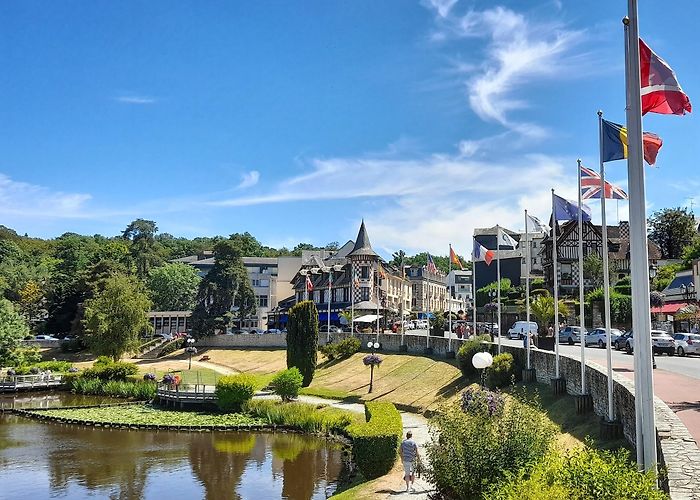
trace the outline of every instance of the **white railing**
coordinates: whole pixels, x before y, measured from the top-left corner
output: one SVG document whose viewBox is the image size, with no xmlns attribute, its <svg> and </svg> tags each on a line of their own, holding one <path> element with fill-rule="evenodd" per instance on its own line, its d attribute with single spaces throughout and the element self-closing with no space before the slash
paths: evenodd
<svg viewBox="0 0 700 500">
<path fill-rule="evenodd" d="M 4 390 L 9 389 L 13 390 L 25 388 L 46 387 L 56 386 L 62 384 L 62 375 L 58 375 L 43 373 L 44 374 L 21 375 L 7 375 L 0 378 L 0 390 Z"/>
</svg>

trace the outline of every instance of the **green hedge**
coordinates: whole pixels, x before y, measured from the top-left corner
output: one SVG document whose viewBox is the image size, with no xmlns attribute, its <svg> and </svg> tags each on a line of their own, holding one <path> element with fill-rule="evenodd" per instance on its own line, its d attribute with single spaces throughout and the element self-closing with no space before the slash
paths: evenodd
<svg viewBox="0 0 700 500">
<path fill-rule="evenodd" d="M 276 374 L 270 383 L 270 386 L 275 394 L 281 397 L 283 401 L 289 401 L 297 397 L 302 385 L 303 377 L 297 367 L 293 367 L 286 370 L 281 371 Z"/>
<path fill-rule="evenodd" d="M 345 359 L 360 351 L 361 345 L 360 340 L 354 337 L 350 337 L 336 343 L 330 343 L 320 347 L 320 351 L 328 360 Z"/>
<path fill-rule="evenodd" d="M 468 377 L 477 373 L 477 372 L 472 363 L 472 359 L 473 355 L 482 350 L 482 341 L 490 342 L 491 340 L 490 335 L 480 335 L 463 342 L 457 353 L 457 359 L 460 370 L 465 377 Z"/>
<path fill-rule="evenodd" d="M 394 404 L 387 402 L 366 402 L 365 407 L 366 422 L 352 424 L 346 429 L 353 442 L 353 452 L 356 464 L 366 479 L 376 478 L 388 473 L 394 465 L 403 431 L 401 416 Z"/>
<path fill-rule="evenodd" d="M 512 354 L 508 353 L 503 353 L 493 357 L 493 362 L 491 366 L 486 369 L 486 382 L 489 387 L 493 389 L 505 386 L 511 383 L 515 374 L 515 362 Z"/>
<path fill-rule="evenodd" d="M 217 380 L 215 391 L 217 398 L 218 406 L 225 411 L 240 411 L 243 404 L 251 400 L 257 388 L 255 378 L 248 374 L 238 374 L 221 377 Z"/>
<path fill-rule="evenodd" d="M 72 392 L 79 394 L 107 396 L 125 398 L 131 398 L 141 400 L 150 400 L 155 396 L 156 390 L 156 383 L 143 381 L 103 380 L 99 378 L 91 378 L 76 374 L 68 374 L 63 377 L 63 381 Z"/>
<path fill-rule="evenodd" d="M 125 381 L 131 376 L 136 375 L 139 371 L 137 366 L 133 363 L 121 362 L 105 362 L 99 359 L 94 363 L 92 368 L 87 369 L 82 372 L 82 376 L 85 378 L 96 378 L 102 380 L 116 380 Z"/>
</svg>

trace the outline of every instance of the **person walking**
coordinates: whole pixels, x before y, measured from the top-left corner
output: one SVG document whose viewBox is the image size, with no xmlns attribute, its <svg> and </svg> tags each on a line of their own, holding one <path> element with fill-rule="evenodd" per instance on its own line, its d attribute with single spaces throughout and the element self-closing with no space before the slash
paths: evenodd
<svg viewBox="0 0 700 500">
<path fill-rule="evenodd" d="M 412 432 L 408 431 L 406 434 L 406 439 L 403 440 L 400 446 L 400 453 L 404 468 L 404 479 L 406 483 L 406 491 L 412 490 L 415 477 L 415 466 L 418 459 L 419 461 L 418 449 L 417 445 L 412 438 Z"/>
</svg>

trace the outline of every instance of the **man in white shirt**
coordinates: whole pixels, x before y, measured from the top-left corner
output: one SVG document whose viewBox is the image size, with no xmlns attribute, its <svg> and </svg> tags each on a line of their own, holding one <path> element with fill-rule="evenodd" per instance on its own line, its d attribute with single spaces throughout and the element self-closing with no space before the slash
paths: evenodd
<svg viewBox="0 0 700 500">
<path fill-rule="evenodd" d="M 412 438 L 412 432 L 408 431 L 406 435 L 406 439 L 401 442 L 400 449 L 400 454 L 404 468 L 404 479 L 406 483 L 406 491 L 409 491 L 413 484 L 415 477 L 415 462 L 419 458 L 417 445 Z"/>
</svg>

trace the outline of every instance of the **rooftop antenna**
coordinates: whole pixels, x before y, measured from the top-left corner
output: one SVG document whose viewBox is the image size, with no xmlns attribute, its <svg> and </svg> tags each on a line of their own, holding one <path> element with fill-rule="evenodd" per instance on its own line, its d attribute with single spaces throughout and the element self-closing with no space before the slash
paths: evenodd
<svg viewBox="0 0 700 500">
<path fill-rule="evenodd" d="M 693 211 L 694 205 L 694 199 L 695 198 L 691 197 L 686 198 L 689 200 L 691 214 L 694 214 L 694 209 Z"/>
</svg>

